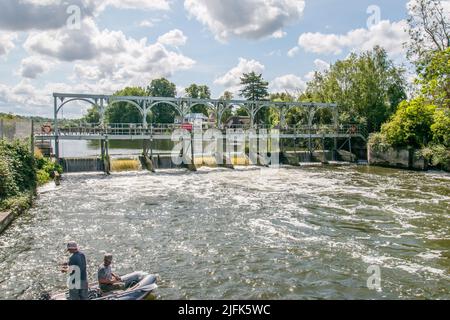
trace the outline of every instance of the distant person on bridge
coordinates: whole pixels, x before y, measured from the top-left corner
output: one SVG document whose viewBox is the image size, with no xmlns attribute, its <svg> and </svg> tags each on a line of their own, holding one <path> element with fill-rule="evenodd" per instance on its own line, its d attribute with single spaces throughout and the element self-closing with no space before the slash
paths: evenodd
<svg viewBox="0 0 450 320">
<path fill-rule="evenodd" d="M 84 254 L 78 250 L 79 248 L 76 242 L 71 241 L 67 245 L 67 251 L 73 255 L 69 258 L 69 262 L 64 264 L 61 271 L 64 273 L 70 272 L 69 276 L 70 278 L 69 296 L 69 300 L 88 300 L 88 288 L 87 273 L 86 258 Z"/>
<path fill-rule="evenodd" d="M 104 254 L 104 260 L 103 264 L 99 266 L 98 273 L 98 281 L 102 292 L 109 292 L 119 290 L 124 290 L 126 287 L 125 283 L 122 281 L 121 277 L 113 273 L 111 265 L 112 264 L 113 256 L 110 254 Z"/>
</svg>

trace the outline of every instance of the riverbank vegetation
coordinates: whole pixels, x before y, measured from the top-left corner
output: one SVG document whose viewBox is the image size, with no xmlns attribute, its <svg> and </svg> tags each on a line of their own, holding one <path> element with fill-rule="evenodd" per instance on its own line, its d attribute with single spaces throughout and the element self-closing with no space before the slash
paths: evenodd
<svg viewBox="0 0 450 320">
<path fill-rule="evenodd" d="M 31 203 L 31 199 L 37 187 L 50 181 L 55 171 L 62 174 L 62 168 L 49 159 L 44 157 L 38 152 L 34 155 L 30 150 L 30 143 L 17 140 L 13 142 L 8 142 L 4 140 L 0 140 L 0 210 L 4 210 L 12 208 L 27 208 Z"/>
<path fill-rule="evenodd" d="M 449 171 L 450 167 L 450 31 L 450 22 L 443 13 L 443 9 L 437 1 L 429 0 L 420 0 L 412 10 L 409 18 L 411 41 L 409 45 L 408 56 L 411 62 L 415 66 L 417 75 L 414 82 L 415 88 L 411 98 L 402 102 L 396 112 L 381 128 L 380 133 L 373 135 L 370 140 L 370 144 L 376 148 L 413 148 L 428 161 L 429 165 Z"/>
</svg>

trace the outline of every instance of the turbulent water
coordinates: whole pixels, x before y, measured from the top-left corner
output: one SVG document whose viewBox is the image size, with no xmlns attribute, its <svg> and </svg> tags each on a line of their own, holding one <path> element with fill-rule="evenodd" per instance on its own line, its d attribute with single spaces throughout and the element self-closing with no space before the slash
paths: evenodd
<svg viewBox="0 0 450 320">
<path fill-rule="evenodd" d="M 161 280 L 157 293 L 160 299 L 435 299 L 450 299 L 450 175 L 441 173 L 422 173 L 366 167 L 283 168 L 279 170 L 252 168 L 243 168 L 232 171 L 223 169 L 202 169 L 196 173 L 181 171 L 164 171 L 153 174 L 143 172 L 116 174 L 108 177 L 100 174 L 67 175 L 59 188 L 47 187 L 41 191 L 35 207 L 30 213 L 19 218 L 0 238 L 0 299 L 35 299 L 41 291 L 64 289 L 65 279 L 58 271 L 58 263 L 65 261 L 64 243 L 72 239 L 79 242 L 89 261 L 89 275 L 93 280 L 104 251 L 114 253 L 116 271 L 123 274 L 137 269 L 160 274 Z M 368 267 L 378 265 L 381 271 L 381 290 L 371 290 L 367 287 Z"/>
</svg>

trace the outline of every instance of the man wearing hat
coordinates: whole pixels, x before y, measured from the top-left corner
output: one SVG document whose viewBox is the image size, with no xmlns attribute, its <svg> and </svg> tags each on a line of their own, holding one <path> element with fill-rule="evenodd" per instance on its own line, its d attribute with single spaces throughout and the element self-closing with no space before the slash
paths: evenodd
<svg viewBox="0 0 450 320">
<path fill-rule="evenodd" d="M 70 277 L 71 285 L 69 288 L 69 300 L 88 300 L 88 288 L 87 273 L 86 258 L 84 254 L 80 252 L 77 243 L 71 240 L 67 245 L 67 251 L 72 254 L 70 258 L 68 263 L 63 267 L 62 272 L 66 273 L 70 271 Z"/>
<path fill-rule="evenodd" d="M 113 258 L 112 254 L 105 254 L 103 264 L 99 266 L 98 273 L 98 280 L 100 288 L 103 292 L 109 292 L 117 290 L 123 290 L 126 288 L 125 284 L 120 277 L 112 272 L 111 266 Z"/>
</svg>

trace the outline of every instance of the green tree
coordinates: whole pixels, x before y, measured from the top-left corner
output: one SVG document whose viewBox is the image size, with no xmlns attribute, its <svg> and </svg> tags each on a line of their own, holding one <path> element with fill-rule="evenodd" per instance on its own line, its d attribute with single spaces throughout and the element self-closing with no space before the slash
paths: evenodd
<svg viewBox="0 0 450 320">
<path fill-rule="evenodd" d="M 147 88 L 147 95 L 155 97 L 176 97 L 176 85 L 168 80 L 163 78 L 152 80 L 150 84 Z M 157 105 L 153 108 L 151 117 L 150 118 L 150 122 L 157 123 L 173 123 L 176 115 L 178 114 L 175 108 L 169 104 L 165 103 L 162 103 Z"/>
<path fill-rule="evenodd" d="M 240 91 L 240 95 L 247 100 L 252 101 L 258 101 L 265 100 L 268 96 L 268 83 L 262 78 L 262 74 L 257 75 L 254 71 L 250 73 L 244 73 L 241 78 L 241 85 L 244 87 Z"/>
<path fill-rule="evenodd" d="M 409 27 L 408 29 L 411 40 L 408 44 L 408 56 L 411 61 L 416 64 L 422 64 L 429 60 L 430 53 L 437 51 L 443 51 L 450 47 L 450 21 L 444 10 L 440 0 L 417 0 L 412 2 L 409 11 L 408 23 Z"/>
<path fill-rule="evenodd" d="M 423 98 L 417 98 L 410 101 L 405 101 L 400 104 L 396 113 L 392 118 L 391 121 L 382 126 L 381 133 L 386 137 L 386 141 L 390 144 L 397 147 L 406 147 L 408 146 L 418 148 L 425 146 L 432 140 L 433 136 L 431 126 L 434 121 L 435 106 L 427 104 Z"/>
<path fill-rule="evenodd" d="M 130 103 L 124 102 L 119 102 L 111 105 L 106 109 L 105 114 L 105 118 L 108 123 L 142 123 L 142 115 L 138 109 Z M 114 93 L 113 96 L 147 96 L 147 93 L 144 88 L 138 87 L 127 87 L 123 89 Z"/>
<path fill-rule="evenodd" d="M 434 122 L 432 126 L 431 125 L 431 130 L 433 134 L 433 142 L 437 144 L 441 144 L 450 149 L 450 110 L 437 110 L 434 115 Z"/>
<path fill-rule="evenodd" d="M 450 108 L 450 47 L 442 51 L 435 51 L 429 54 L 429 60 L 418 64 L 418 77 L 416 82 L 421 88 L 421 94 L 434 104 L 441 107 Z"/>
<path fill-rule="evenodd" d="M 261 74 L 256 74 L 254 71 L 249 73 L 244 73 L 240 80 L 243 87 L 240 91 L 240 95 L 247 100 L 252 101 L 259 101 L 266 100 L 269 94 L 268 91 L 268 87 L 269 83 L 264 80 Z M 269 120 L 269 112 L 268 108 L 264 108 L 257 113 L 255 121 L 257 123 L 267 123 Z"/>
<path fill-rule="evenodd" d="M 192 84 L 187 88 L 185 89 L 186 95 L 191 98 L 196 99 L 211 99 L 211 93 L 209 87 L 206 85 L 202 85 Z M 206 116 L 208 116 L 208 107 L 205 105 L 197 104 L 199 105 L 195 105 L 192 109 L 191 112 L 196 113 L 202 113 Z"/>
<path fill-rule="evenodd" d="M 309 100 L 339 104 L 340 122 L 355 122 L 366 125 L 369 132 L 378 131 L 383 123 L 395 112 L 399 103 L 406 98 L 406 81 L 404 77 L 404 70 L 395 66 L 393 62 L 388 58 L 385 50 L 380 47 L 375 47 L 372 51 L 368 51 L 359 55 L 351 54 L 347 59 L 336 62 L 329 70 L 322 73 L 317 71 L 312 81 L 308 83 L 304 96 Z"/>
<path fill-rule="evenodd" d="M 92 106 L 92 107 L 88 109 L 87 113 L 82 119 L 82 121 L 93 124 L 97 124 L 100 123 L 100 118 L 99 107 L 97 106 Z"/>
<path fill-rule="evenodd" d="M 226 101 L 233 100 L 234 98 L 233 93 L 232 93 L 229 91 L 225 91 L 221 97 L 220 96 L 220 100 L 224 100 Z"/>
</svg>

